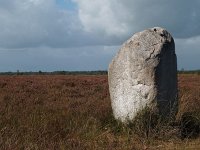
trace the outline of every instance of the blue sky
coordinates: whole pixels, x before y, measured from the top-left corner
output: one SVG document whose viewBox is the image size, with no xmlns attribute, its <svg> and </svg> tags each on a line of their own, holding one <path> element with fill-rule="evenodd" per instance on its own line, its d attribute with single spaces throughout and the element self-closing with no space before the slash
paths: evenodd
<svg viewBox="0 0 200 150">
<path fill-rule="evenodd" d="M 56 4 L 62 9 L 64 9 L 71 10 L 71 11 L 75 10 L 77 6 L 76 7 L 76 3 L 71 1 L 72 0 L 56 0 Z"/>
<path fill-rule="evenodd" d="M 178 68 L 187 70 L 192 69 L 200 69 L 200 29 L 200 0 L 187 1 L 177 0 L 166 0 L 162 1 L 158 0 L 150 0 L 146 1 L 142 0 L 65 0 L 0 0 L 0 27 L 1 31 L 0 36 L 0 72 L 9 71 L 36 71 L 40 70 L 44 71 L 67 70 L 106 70 L 113 57 L 116 53 L 124 41 L 131 37 L 135 33 L 151 27 L 160 26 L 166 28 L 174 37 L 176 45 L 176 52 L 178 60 Z"/>
</svg>

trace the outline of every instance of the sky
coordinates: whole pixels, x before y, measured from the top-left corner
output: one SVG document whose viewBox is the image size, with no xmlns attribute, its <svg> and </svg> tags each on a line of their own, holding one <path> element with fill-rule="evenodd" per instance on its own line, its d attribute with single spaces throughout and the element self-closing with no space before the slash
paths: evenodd
<svg viewBox="0 0 200 150">
<path fill-rule="evenodd" d="M 0 72 L 13 71 L 59 71 L 64 70 L 68 71 L 99 70 L 107 70 L 108 66 L 112 59 L 119 49 L 121 45 L 135 33 L 145 29 L 159 26 L 165 28 L 171 33 L 175 40 L 178 65 L 178 69 L 192 70 L 200 68 L 200 0 L 194 0 L 189 1 L 185 0 L 106 0 L 0 0 Z"/>
</svg>

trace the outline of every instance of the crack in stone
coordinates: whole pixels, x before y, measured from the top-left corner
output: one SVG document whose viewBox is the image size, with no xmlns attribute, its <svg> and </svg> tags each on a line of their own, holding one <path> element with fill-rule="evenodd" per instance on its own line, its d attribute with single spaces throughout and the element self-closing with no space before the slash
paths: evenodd
<svg viewBox="0 0 200 150">
<path fill-rule="evenodd" d="M 155 51 L 155 47 L 151 53 L 150 53 L 149 57 L 145 59 L 147 61 L 152 58 L 152 54 L 153 55 Z"/>
</svg>

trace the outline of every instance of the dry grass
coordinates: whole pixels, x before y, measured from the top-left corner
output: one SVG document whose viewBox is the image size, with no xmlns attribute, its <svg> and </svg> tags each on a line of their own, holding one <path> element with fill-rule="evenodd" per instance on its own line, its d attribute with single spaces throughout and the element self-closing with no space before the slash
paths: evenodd
<svg viewBox="0 0 200 150">
<path fill-rule="evenodd" d="M 172 126 L 168 124 L 159 124 L 154 128 L 147 135 L 143 128 L 138 128 L 137 133 L 131 125 L 125 126 L 117 122 L 113 119 L 108 90 L 107 76 L 68 76 L 54 75 L 52 76 L 43 75 L 39 76 L 0 76 L 0 149 L 86 149 L 177 149 L 192 148 L 196 149 L 200 148 L 200 138 L 192 139 L 181 139 L 181 135 L 179 126 Z M 177 118 L 181 120 L 182 116 L 188 113 L 198 120 L 200 109 L 200 75 L 179 75 L 180 100 L 179 107 L 180 107 Z"/>
</svg>

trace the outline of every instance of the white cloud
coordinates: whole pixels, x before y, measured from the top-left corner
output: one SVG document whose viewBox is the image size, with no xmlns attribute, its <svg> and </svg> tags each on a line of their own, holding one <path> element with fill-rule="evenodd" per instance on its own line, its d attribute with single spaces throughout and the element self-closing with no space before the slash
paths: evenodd
<svg viewBox="0 0 200 150">
<path fill-rule="evenodd" d="M 118 0 L 92 0 L 94 1 L 88 0 L 81 1 L 79 0 L 75 0 L 76 1 L 79 7 L 79 13 L 80 19 L 83 25 L 85 30 L 89 32 L 95 32 L 93 31 L 100 33 L 102 32 L 108 35 L 111 35 L 120 36 L 128 33 L 127 19 L 124 16 L 128 15 L 123 6 Z"/>
<path fill-rule="evenodd" d="M 73 0 L 78 3 L 79 9 L 79 16 L 82 23 L 86 31 L 95 32 L 104 32 L 105 34 L 117 36 L 129 35 L 146 28 L 157 26 L 161 26 L 167 28 L 176 37 L 181 38 L 185 38 L 194 36 L 200 34 L 199 28 L 200 24 L 199 19 L 200 21 L 200 2 L 197 0 L 190 1 L 174 0 L 138 0 L 104 0 Z"/>
</svg>

